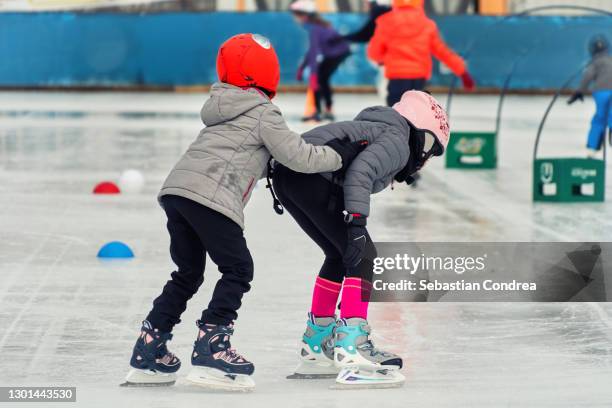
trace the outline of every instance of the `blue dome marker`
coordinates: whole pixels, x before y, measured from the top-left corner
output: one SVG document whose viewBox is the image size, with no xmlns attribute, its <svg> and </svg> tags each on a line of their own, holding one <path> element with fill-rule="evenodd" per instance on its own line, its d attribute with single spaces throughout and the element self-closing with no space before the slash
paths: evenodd
<svg viewBox="0 0 612 408">
<path fill-rule="evenodd" d="M 99 251 L 97 255 L 98 258 L 133 258 L 134 254 L 130 248 L 125 244 L 121 242 L 117 241 L 113 241 L 104 245 Z"/>
</svg>

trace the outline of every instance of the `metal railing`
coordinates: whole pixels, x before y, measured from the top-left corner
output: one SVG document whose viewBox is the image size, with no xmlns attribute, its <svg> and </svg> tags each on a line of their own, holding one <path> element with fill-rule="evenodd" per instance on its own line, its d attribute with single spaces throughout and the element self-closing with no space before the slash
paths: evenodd
<svg viewBox="0 0 612 408">
<path fill-rule="evenodd" d="M 508 9 L 510 13 L 521 13 L 531 9 L 555 6 L 573 6 L 577 5 L 577 0 L 508 0 Z M 591 12 L 571 7 L 564 8 L 557 7 L 553 8 L 542 10 L 542 14 L 555 15 L 580 15 L 591 14 Z M 612 12 L 612 0 L 580 0 L 579 5 L 583 7 L 603 10 Z"/>
</svg>

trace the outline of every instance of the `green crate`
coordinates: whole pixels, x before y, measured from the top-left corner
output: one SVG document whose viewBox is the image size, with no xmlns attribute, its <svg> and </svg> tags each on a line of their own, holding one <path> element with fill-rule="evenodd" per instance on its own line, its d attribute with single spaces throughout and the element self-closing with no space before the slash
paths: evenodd
<svg viewBox="0 0 612 408">
<path fill-rule="evenodd" d="M 452 132 L 446 154 L 446 168 L 475 169 L 493 169 L 497 167 L 497 136 L 495 132 Z"/>
<path fill-rule="evenodd" d="M 603 160 L 582 158 L 549 158 L 547 159 L 536 159 L 534 163 L 533 196 L 534 201 L 558 202 L 602 202 L 605 198 L 605 164 Z"/>
</svg>

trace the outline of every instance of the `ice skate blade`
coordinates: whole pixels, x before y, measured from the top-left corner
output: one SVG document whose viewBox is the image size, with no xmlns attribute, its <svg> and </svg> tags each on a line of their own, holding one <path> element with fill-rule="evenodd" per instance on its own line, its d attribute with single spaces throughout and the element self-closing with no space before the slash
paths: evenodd
<svg viewBox="0 0 612 408">
<path fill-rule="evenodd" d="M 389 383 L 367 384 L 351 384 L 335 383 L 328 388 L 335 390 L 353 390 L 376 389 L 388 389 L 399 388 L 404 387 L 405 381 L 395 383 Z"/>
<path fill-rule="evenodd" d="M 321 379 L 329 379 L 336 378 L 338 374 L 307 374 L 299 373 L 295 373 L 287 376 L 286 379 L 308 379 L 312 380 Z"/>
<path fill-rule="evenodd" d="M 330 361 L 329 363 L 313 361 L 301 361 L 293 374 L 286 377 L 288 379 L 323 379 L 336 378 L 340 370 L 334 366 L 333 362 Z"/>
<path fill-rule="evenodd" d="M 176 381 L 176 373 L 164 373 L 147 370 L 133 368 L 129 372 L 124 383 L 119 385 L 123 387 L 161 387 L 174 385 Z"/>
<path fill-rule="evenodd" d="M 208 367 L 202 367 L 194 366 L 186 378 L 187 381 L 202 388 L 218 391 L 245 392 L 253 391 L 255 387 L 255 383 L 252 376 L 239 374 L 233 375 L 228 374 L 216 369 Z"/>
<path fill-rule="evenodd" d="M 405 377 L 398 371 L 398 367 L 390 366 L 392 368 L 380 368 L 376 369 L 372 367 L 367 369 L 354 367 L 342 369 L 336 378 L 335 384 L 330 387 L 332 389 L 342 390 L 361 389 L 375 389 L 398 388 L 402 387 L 405 382 Z"/>
</svg>

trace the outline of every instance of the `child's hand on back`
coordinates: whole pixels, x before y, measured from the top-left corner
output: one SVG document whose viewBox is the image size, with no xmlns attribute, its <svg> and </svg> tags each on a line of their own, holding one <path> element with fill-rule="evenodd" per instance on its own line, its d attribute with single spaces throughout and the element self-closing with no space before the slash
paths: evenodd
<svg viewBox="0 0 612 408">
<path fill-rule="evenodd" d="M 341 157 L 342 161 L 342 167 L 333 174 L 344 174 L 346 170 L 350 165 L 357 155 L 367 147 L 368 143 L 366 140 L 352 142 L 346 137 L 343 139 L 333 139 L 325 145 L 332 148 Z"/>
</svg>

